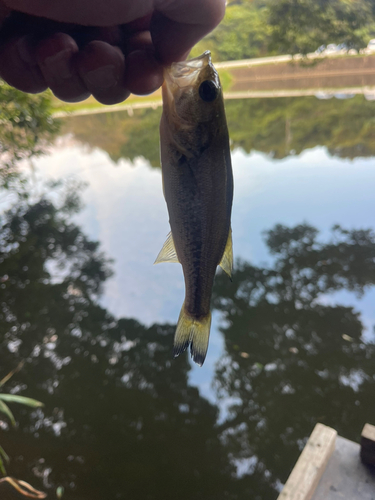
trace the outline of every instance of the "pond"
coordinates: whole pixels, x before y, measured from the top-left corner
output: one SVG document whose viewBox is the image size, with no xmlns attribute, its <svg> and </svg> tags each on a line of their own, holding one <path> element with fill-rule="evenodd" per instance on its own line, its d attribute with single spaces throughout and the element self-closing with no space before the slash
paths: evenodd
<svg viewBox="0 0 375 500">
<path fill-rule="evenodd" d="M 162 191 L 157 128 L 161 109 L 150 109 L 65 118 L 58 138 L 47 154 L 22 165 L 27 195 L 1 192 L 0 287 L 0 378 L 24 360 L 24 366 L 3 386 L 5 391 L 37 398 L 46 405 L 37 411 L 13 406 L 19 428 L 10 429 L 5 419 L 1 421 L 1 444 L 11 457 L 8 474 L 24 479 L 56 499 L 56 487 L 64 486 L 64 498 L 85 500 L 108 499 L 147 500 L 276 499 L 316 422 L 332 426 L 344 437 L 358 441 L 364 422 L 375 422 L 375 194 L 375 103 L 359 95 L 346 100 L 311 97 L 233 100 L 226 104 L 231 141 L 235 188 L 232 222 L 235 268 L 232 282 L 218 271 L 213 296 L 213 323 L 207 358 L 203 367 L 194 366 L 186 353 L 172 360 L 173 334 L 185 291 L 179 264 L 152 265 L 170 229 Z"/>
</svg>

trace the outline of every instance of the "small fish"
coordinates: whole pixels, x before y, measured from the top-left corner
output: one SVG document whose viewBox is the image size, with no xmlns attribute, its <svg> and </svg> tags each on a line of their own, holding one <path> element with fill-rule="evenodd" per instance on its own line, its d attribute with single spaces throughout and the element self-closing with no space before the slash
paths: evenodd
<svg viewBox="0 0 375 500">
<path fill-rule="evenodd" d="M 205 52 L 202 56 L 183 62 L 174 63 L 164 71 L 163 98 L 163 112 L 160 125 L 161 158 L 163 179 L 163 190 L 168 209 L 171 231 L 155 262 L 181 262 L 185 281 L 185 300 L 180 313 L 174 340 L 174 358 L 185 351 L 189 345 L 193 360 L 201 366 L 205 359 L 208 346 L 211 321 L 210 303 L 215 273 L 219 264 L 230 277 L 233 265 L 231 226 L 231 214 L 233 194 L 233 180 L 228 133 L 222 92 L 219 77 L 211 61 L 210 52 Z"/>
</svg>

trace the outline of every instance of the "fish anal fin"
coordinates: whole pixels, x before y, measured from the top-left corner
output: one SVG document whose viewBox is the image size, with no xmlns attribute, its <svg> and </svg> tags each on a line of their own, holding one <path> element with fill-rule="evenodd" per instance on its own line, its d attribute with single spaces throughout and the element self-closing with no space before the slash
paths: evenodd
<svg viewBox="0 0 375 500">
<path fill-rule="evenodd" d="M 177 263 L 179 262 L 174 243 L 172 233 L 170 232 L 167 237 L 166 241 L 165 242 L 154 263 L 155 264 L 166 262 Z"/>
<path fill-rule="evenodd" d="M 227 275 L 231 278 L 232 274 L 233 266 L 233 257 L 232 236 L 232 232 L 231 228 L 230 228 L 226 245 L 223 256 L 220 263 L 219 264 L 221 268 L 225 271 Z"/>
<path fill-rule="evenodd" d="M 173 354 L 176 357 L 186 350 L 189 345 L 192 358 L 198 365 L 202 366 L 205 359 L 208 347 L 211 323 L 211 313 L 199 320 L 191 317 L 186 312 L 183 304 L 180 314 L 175 334 Z"/>
</svg>

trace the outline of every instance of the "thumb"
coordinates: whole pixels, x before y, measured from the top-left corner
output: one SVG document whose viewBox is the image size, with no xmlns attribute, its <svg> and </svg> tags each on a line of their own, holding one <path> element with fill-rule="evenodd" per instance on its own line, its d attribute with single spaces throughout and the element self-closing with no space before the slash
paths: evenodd
<svg viewBox="0 0 375 500">
<path fill-rule="evenodd" d="M 152 19 L 151 26 L 151 33 L 157 56 L 163 64 L 170 64 L 171 62 L 184 59 L 194 45 L 217 26 L 224 16 L 225 10 L 225 0 L 172 0 L 166 2 L 165 0 L 155 0 L 154 4 L 155 12 Z"/>
</svg>

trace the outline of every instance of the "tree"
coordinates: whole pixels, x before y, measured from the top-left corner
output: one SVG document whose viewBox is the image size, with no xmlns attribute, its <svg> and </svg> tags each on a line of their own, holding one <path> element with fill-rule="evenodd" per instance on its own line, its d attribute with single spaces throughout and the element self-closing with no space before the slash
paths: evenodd
<svg viewBox="0 0 375 500">
<path fill-rule="evenodd" d="M 319 46 L 331 43 L 344 43 L 349 48 L 354 48 L 358 50 L 366 45 L 371 36 L 375 31 L 375 24 L 372 9 L 372 2 L 368 0 L 270 0 L 268 4 L 268 23 L 271 29 L 271 35 L 270 50 L 276 50 L 280 53 L 305 54 L 315 51 Z"/>
<path fill-rule="evenodd" d="M 8 186 L 19 173 L 18 166 L 20 160 L 27 160 L 40 155 L 44 153 L 48 145 L 50 145 L 59 127 L 59 123 L 52 118 L 49 94 L 45 93 L 37 95 L 25 94 L 9 86 L 0 80 L 0 160 L 1 164 L 0 175 L 0 186 Z"/>
<path fill-rule="evenodd" d="M 224 19 L 218 27 L 195 46 L 191 53 L 192 57 L 198 56 L 206 50 L 211 50 L 213 61 L 224 61 L 251 58 L 265 55 L 268 51 L 268 44 L 270 40 L 271 31 L 267 23 L 267 12 L 262 2 L 245 1 L 239 3 L 233 2 L 228 5 Z"/>
<path fill-rule="evenodd" d="M 192 52 L 192 56 L 197 56 L 205 50 L 211 50 L 214 61 L 234 60 L 278 54 L 305 54 L 315 51 L 319 46 L 331 43 L 344 44 L 349 48 L 354 48 L 358 50 L 366 46 L 369 40 L 375 33 L 375 3 L 371 0 L 238 0 L 229 2 L 225 16 L 221 24 L 211 33 L 195 46 Z"/>
</svg>

